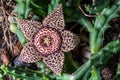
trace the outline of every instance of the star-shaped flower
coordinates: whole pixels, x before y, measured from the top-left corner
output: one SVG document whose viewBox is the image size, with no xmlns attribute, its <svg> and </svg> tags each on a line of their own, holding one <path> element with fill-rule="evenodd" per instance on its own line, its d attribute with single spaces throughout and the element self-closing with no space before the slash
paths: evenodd
<svg viewBox="0 0 120 80">
<path fill-rule="evenodd" d="M 42 60 L 54 73 L 59 74 L 61 73 L 63 67 L 64 57 L 64 52 L 67 52 L 73 49 L 78 44 L 79 40 L 77 36 L 69 31 L 65 30 L 64 29 L 64 25 L 65 27 L 64 21 L 62 9 L 62 5 L 61 4 L 51 13 L 43 20 L 42 25 L 40 22 L 24 20 L 18 20 L 21 29 L 23 33 L 26 38 L 27 40 L 28 38 L 28 43 L 24 46 L 19 57 L 19 60 L 29 63 L 38 62 L 36 61 Z"/>
</svg>

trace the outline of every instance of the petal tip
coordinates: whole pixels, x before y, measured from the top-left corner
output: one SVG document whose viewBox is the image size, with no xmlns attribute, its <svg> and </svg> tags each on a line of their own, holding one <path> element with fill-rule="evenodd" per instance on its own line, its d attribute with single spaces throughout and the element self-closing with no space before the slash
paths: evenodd
<svg viewBox="0 0 120 80">
<path fill-rule="evenodd" d="M 62 4 L 59 4 L 46 18 L 44 18 L 43 23 L 45 25 L 49 25 L 47 26 L 52 27 L 58 30 L 58 31 L 62 31 L 64 29 L 65 25 L 63 13 L 62 6 Z"/>
<path fill-rule="evenodd" d="M 64 52 L 63 54 L 61 50 L 60 52 L 57 52 L 53 54 L 48 56 L 49 57 L 43 57 L 43 62 L 56 74 L 60 75 L 62 71 L 64 60 Z"/>
<path fill-rule="evenodd" d="M 60 8 L 62 8 L 62 3 L 57 6 Z"/>
<path fill-rule="evenodd" d="M 35 49 L 33 44 L 30 42 L 28 42 L 23 48 L 19 57 L 19 60 L 25 62 L 29 63 L 33 63 L 38 61 L 41 60 L 42 57 L 40 53 Z"/>
<path fill-rule="evenodd" d="M 78 36 L 70 31 L 64 30 L 62 33 L 63 42 L 61 47 L 62 51 L 67 52 L 71 51 L 72 50 L 79 44 L 79 40 Z"/>
</svg>

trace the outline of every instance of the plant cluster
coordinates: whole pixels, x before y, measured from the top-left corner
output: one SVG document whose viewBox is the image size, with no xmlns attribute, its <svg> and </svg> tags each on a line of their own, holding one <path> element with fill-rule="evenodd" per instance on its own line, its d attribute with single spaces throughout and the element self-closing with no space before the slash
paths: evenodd
<svg viewBox="0 0 120 80">
<path fill-rule="evenodd" d="M 23 31 L 22 29 L 24 28 L 20 28 L 20 26 L 25 24 L 23 20 L 23 19 L 29 19 L 29 16 L 32 11 L 33 15 L 34 16 L 30 19 L 32 20 L 41 20 L 46 16 L 52 13 L 57 6 L 62 3 L 63 9 L 63 13 L 65 21 L 65 24 L 75 23 L 80 25 L 86 29 L 89 34 L 89 42 L 91 54 L 90 58 L 82 65 L 81 66 L 76 63 L 72 58 L 70 50 L 64 51 L 69 54 L 65 54 L 65 57 L 64 68 L 60 75 L 54 74 L 55 73 L 56 73 L 50 65 L 51 70 L 47 68 L 45 64 L 40 61 L 38 62 L 34 61 L 40 69 L 35 70 L 27 67 L 22 67 L 18 66 L 10 67 L 7 65 L 3 65 L 0 67 L 1 77 L 5 75 L 9 75 L 13 76 L 16 80 L 18 79 L 29 80 L 102 80 L 101 74 L 100 73 L 101 71 L 107 63 L 110 58 L 115 54 L 117 54 L 120 50 L 120 39 L 118 38 L 117 40 L 109 42 L 108 44 L 103 47 L 102 46 L 104 38 L 104 34 L 107 29 L 110 28 L 110 21 L 115 18 L 120 16 L 119 14 L 120 8 L 120 0 L 103 0 L 105 1 L 99 0 L 93 1 L 92 4 L 85 4 L 85 10 L 90 14 L 90 18 L 92 15 L 92 20 L 86 16 L 85 15 L 81 9 L 80 11 L 80 4 L 85 1 L 83 0 L 47 0 L 49 1 L 41 0 L 16 0 L 17 4 L 13 12 L 18 14 L 17 19 L 16 18 L 15 21 L 9 22 L 11 23 L 10 30 L 18 36 L 19 40 L 24 47 L 26 45 L 28 41 L 26 40 L 31 37 L 27 36 L 28 38 L 26 39 Z M 120 78 L 120 65 L 118 62 L 118 66 L 116 70 L 116 74 L 113 78 L 112 80 L 119 80 Z M 75 26 L 66 25 L 66 26 L 69 30 L 69 26 L 71 31 Z M 18 18 L 22 20 L 21 22 L 17 21 Z M 25 61 L 22 57 L 24 57 L 25 56 L 21 56 L 21 59 L 24 61 Z M 71 67 L 67 67 L 68 64 Z M 79 44 L 79 40 L 77 43 Z M 26 62 L 30 62 L 32 61 L 28 61 Z M 80 46 L 78 45 L 77 45 L 78 47 Z M 30 25 L 31 26 L 32 22 Z M 68 33 L 71 34 L 73 33 Z M 54 73 L 51 72 L 53 71 Z M 94 18 L 93 16 L 94 14 Z"/>
</svg>

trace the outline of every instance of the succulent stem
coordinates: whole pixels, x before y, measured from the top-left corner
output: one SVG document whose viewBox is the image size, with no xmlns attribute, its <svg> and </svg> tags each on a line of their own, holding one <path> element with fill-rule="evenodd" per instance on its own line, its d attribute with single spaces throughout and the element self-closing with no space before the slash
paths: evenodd
<svg viewBox="0 0 120 80">
<path fill-rule="evenodd" d="M 94 55 L 84 64 L 71 75 L 74 76 L 74 80 L 79 80 L 83 79 L 83 77 L 85 76 L 85 72 L 86 74 L 89 70 L 89 68 L 90 70 L 93 64 L 96 68 L 97 67 L 101 65 L 105 66 L 105 65 L 113 54 L 118 53 L 116 52 L 120 51 L 120 45 L 119 47 L 120 43 L 120 39 L 118 39 L 118 40 L 110 42 L 110 43 L 105 46 L 107 47 L 104 47 L 101 51 Z"/>
<path fill-rule="evenodd" d="M 10 28 L 11 32 L 15 33 L 19 39 L 22 45 L 24 45 L 26 42 L 26 40 L 22 32 L 18 27 L 19 25 L 15 23 L 11 23 L 11 24 Z"/>
<path fill-rule="evenodd" d="M 68 55 L 66 52 L 65 57 L 65 63 L 64 67 L 65 65 L 65 70 L 69 73 L 71 73 L 78 69 L 79 67 L 76 63 L 72 58 L 72 56 L 69 52 Z"/>
<path fill-rule="evenodd" d="M 94 29 L 90 32 L 90 41 L 91 53 L 93 54 L 98 52 L 100 48 L 102 43 L 103 43 L 103 35 L 105 31 L 109 28 L 109 23 L 113 18 L 118 17 L 118 12 L 120 8 L 120 6 L 119 1 L 115 1 L 117 2 L 110 8 L 106 9 L 103 10 L 101 14 L 96 17 L 94 25 Z M 117 4 L 119 5 L 116 5 Z"/>
</svg>

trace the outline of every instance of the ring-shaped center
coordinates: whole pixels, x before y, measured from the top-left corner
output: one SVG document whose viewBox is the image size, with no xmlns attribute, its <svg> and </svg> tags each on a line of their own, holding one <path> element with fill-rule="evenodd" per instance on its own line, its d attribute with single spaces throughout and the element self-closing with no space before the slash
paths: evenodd
<svg viewBox="0 0 120 80">
<path fill-rule="evenodd" d="M 60 35 L 57 30 L 54 29 L 49 27 L 44 27 L 42 28 L 41 28 L 35 36 L 34 39 L 34 44 L 37 50 L 44 55 L 50 54 L 55 52 L 55 51 L 59 49 L 61 43 L 61 39 Z"/>
</svg>

